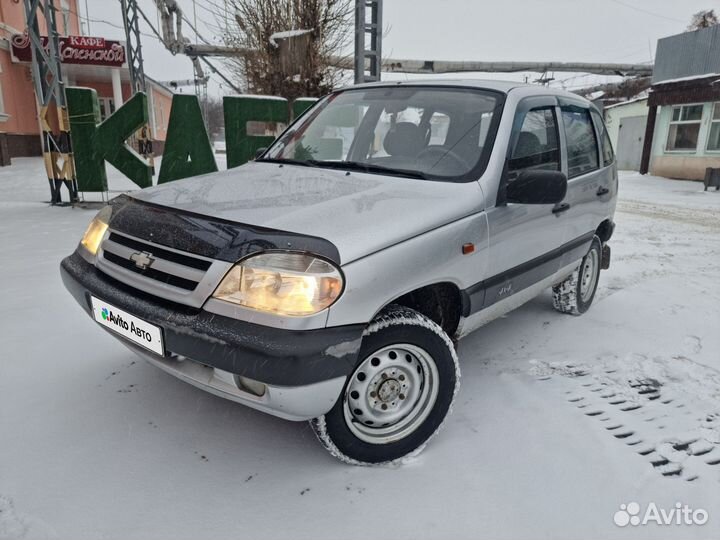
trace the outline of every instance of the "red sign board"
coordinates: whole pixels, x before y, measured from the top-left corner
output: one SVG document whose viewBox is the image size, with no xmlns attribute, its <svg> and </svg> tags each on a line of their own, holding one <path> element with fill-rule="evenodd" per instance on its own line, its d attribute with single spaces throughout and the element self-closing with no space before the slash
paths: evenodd
<svg viewBox="0 0 720 540">
<path fill-rule="evenodd" d="M 104 49 L 106 45 L 105 39 L 101 37 L 79 36 L 67 36 L 67 43 L 71 46 L 75 48 L 100 49 Z"/>
<path fill-rule="evenodd" d="M 67 64 L 98 65 L 103 66 L 120 67 L 124 65 L 126 61 L 125 48 L 122 42 L 107 40 L 100 37 L 78 36 L 65 36 L 59 38 L 59 47 L 61 62 Z M 32 54 L 28 34 L 16 34 L 11 38 L 12 54 L 15 60 L 21 62 L 32 62 Z M 42 43 L 46 51 L 48 50 L 48 37 L 41 37 Z"/>
</svg>

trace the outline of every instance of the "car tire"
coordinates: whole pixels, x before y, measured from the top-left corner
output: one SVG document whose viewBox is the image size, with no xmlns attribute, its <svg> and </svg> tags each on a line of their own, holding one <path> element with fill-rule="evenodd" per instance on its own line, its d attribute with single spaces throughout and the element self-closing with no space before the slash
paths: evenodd
<svg viewBox="0 0 720 540">
<path fill-rule="evenodd" d="M 458 389 L 460 376 L 457 355 L 452 341 L 439 325 L 415 310 L 398 306 L 390 306 L 378 315 L 368 326 L 364 334 L 357 365 L 348 379 L 341 395 L 332 409 L 326 414 L 311 421 L 311 425 L 321 443 L 334 456 L 347 463 L 357 465 L 389 464 L 397 462 L 410 455 L 417 455 L 437 432 L 449 412 Z"/>
<path fill-rule="evenodd" d="M 583 258 L 579 266 L 566 279 L 552 287 L 553 299 L 553 307 L 560 312 L 575 315 L 579 315 L 587 311 L 592 303 L 597 289 L 602 262 L 602 242 L 596 235 L 592 241 L 589 251 Z"/>
</svg>

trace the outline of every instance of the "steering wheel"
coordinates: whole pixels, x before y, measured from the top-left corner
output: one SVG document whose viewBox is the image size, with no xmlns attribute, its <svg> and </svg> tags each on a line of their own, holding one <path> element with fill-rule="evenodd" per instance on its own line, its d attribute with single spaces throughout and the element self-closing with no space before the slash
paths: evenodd
<svg viewBox="0 0 720 540">
<path fill-rule="evenodd" d="M 472 167 L 465 159 L 455 152 L 442 146 L 428 146 L 419 153 L 416 158 L 416 164 L 420 171 L 428 172 L 432 172 L 435 167 L 447 174 L 462 174 L 469 171 Z"/>
</svg>

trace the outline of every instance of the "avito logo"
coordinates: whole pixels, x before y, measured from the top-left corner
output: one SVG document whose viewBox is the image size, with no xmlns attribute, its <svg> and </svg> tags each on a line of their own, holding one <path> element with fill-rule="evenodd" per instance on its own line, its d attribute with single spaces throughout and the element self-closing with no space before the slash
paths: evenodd
<svg viewBox="0 0 720 540">
<path fill-rule="evenodd" d="M 104 320 L 117 326 L 125 330 L 129 329 L 128 323 L 119 315 L 114 315 L 112 311 L 102 307 L 101 311 L 101 315 Z"/>
<path fill-rule="evenodd" d="M 709 516 L 707 511 L 703 509 L 692 509 L 688 505 L 677 502 L 674 507 L 668 510 L 658 507 L 654 502 L 650 502 L 643 513 L 639 503 L 635 502 L 620 505 L 620 509 L 614 514 L 613 519 L 615 523 L 618 527 L 645 525 L 649 523 L 654 523 L 658 525 L 704 525 L 708 520 Z"/>
<path fill-rule="evenodd" d="M 151 334 L 147 331 L 138 326 L 131 320 L 129 325 L 120 315 L 115 315 L 112 311 L 105 307 L 101 307 L 101 316 L 103 320 L 116 326 L 126 331 L 128 331 L 134 334 L 138 337 L 150 343 L 153 341 Z"/>
</svg>

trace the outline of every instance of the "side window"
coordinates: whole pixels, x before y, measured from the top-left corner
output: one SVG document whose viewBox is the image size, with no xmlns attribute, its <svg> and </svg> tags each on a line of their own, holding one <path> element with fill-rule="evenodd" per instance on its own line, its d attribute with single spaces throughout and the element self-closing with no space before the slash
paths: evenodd
<svg viewBox="0 0 720 540">
<path fill-rule="evenodd" d="M 599 159 L 596 136 L 588 109 L 570 106 L 563 106 L 562 111 L 562 118 L 566 136 L 568 159 L 568 178 L 572 178 L 599 168 Z"/>
<path fill-rule="evenodd" d="M 599 113 L 592 111 L 593 120 L 597 128 L 601 135 L 603 167 L 610 165 L 614 160 L 614 153 L 607 129 Z"/>
<path fill-rule="evenodd" d="M 444 145 L 446 142 L 450 122 L 450 118 L 446 114 L 435 111 L 430 119 L 430 132 L 429 145 Z"/>
<path fill-rule="evenodd" d="M 560 156 L 558 140 L 558 130 L 554 107 L 531 109 L 526 113 L 521 125 L 519 135 L 511 154 L 508 170 L 510 180 L 514 179 L 521 171 L 529 169 L 560 170 Z"/>
</svg>

